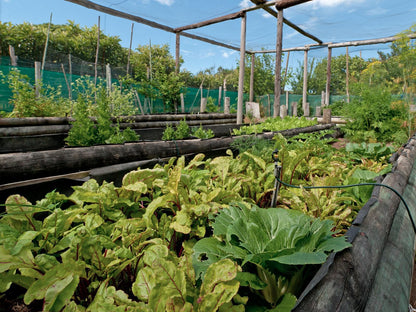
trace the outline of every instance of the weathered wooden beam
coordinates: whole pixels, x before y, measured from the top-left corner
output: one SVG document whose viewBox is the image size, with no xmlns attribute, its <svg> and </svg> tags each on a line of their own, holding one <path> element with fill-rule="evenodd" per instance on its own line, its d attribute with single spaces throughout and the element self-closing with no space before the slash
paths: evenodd
<svg viewBox="0 0 416 312">
<path fill-rule="evenodd" d="M 283 21 L 285 24 L 294 29 L 303 35 L 311 39 L 320 44 L 322 44 L 322 40 L 321 40 L 309 33 L 305 31 L 299 27 L 288 20 L 284 18 Z M 271 8 L 267 6 L 266 6 L 262 8 L 267 12 L 273 16 L 277 18 L 277 12 Z M 269 2 L 262 0 L 250 0 L 250 1 L 258 6 L 265 5 Z"/>
<path fill-rule="evenodd" d="M 303 89 L 302 106 L 304 113 L 307 101 L 308 82 L 308 50 L 305 50 L 304 53 L 304 63 L 303 84 Z"/>
<path fill-rule="evenodd" d="M 252 102 L 254 101 L 254 83 L 255 65 L 255 54 L 252 54 L 251 57 L 251 63 L 250 80 L 250 84 L 249 97 L 249 101 Z"/>
<path fill-rule="evenodd" d="M 240 51 L 240 48 L 238 47 L 223 43 L 210 39 L 206 38 L 196 35 L 184 32 L 182 32 L 178 34 L 182 35 L 180 36 L 186 37 L 208 43 L 226 48 L 237 51 Z"/>
<path fill-rule="evenodd" d="M 237 113 L 237 124 L 242 124 L 243 122 L 243 107 L 244 85 L 245 64 L 246 42 L 246 15 L 244 12 L 241 22 L 240 46 L 240 54 L 239 75 L 238 90 Z"/>
<path fill-rule="evenodd" d="M 279 0 L 275 5 L 275 6 L 277 10 L 282 10 L 288 8 L 292 6 L 298 5 L 306 2 L 313 1 L 311 0 Z"/>
<path fill-rule="evenodd" d="M 146 19 L 110 8 L 94 3 L 88 0 L 65 0 L 85 7 L 91 9 L 102 12 L 107 14 L 126 19 L 149 26 L 155 28 L 163 30 L 169 32 L 173 33 L 177 33 L 174 28 Z M 199 36 L 183 32 L 180 32 L 180 35 L 186 37 L 219 46 L 238 51 L 240 50 L 239 47 L 232 46 L 228 44 L 223 43 L 213 40 Z"/>
<path fill-rule="evenodd" d="M 331 71 L 332 53 L 332 48 L 328 47 L 328 51 L 327 66 L 327 74 L 326 89 L 326 93 L 325 106 L 329 106 L 330 102 L 330 94 L 331 76 Z"/>
<path fill-rule="evenodd" d="M 180 35 L 178 32 L 176 35 L 176 41 L 175 58 L 175 73 L 178 74 L 180 70 Z"/>
<path fill-rule="evenodd" d="M 391 37 L 387 37 L 375 39 L 366 40 L 350 41 L 338 43 L 332 43 L 328 44 L 328 47 L 333 48 L 337 48 L 351 46 L 371 45 L 376 44 L 389 43 L 397 40 L 401 38 L 401 36 L 389 36 Z M 410 39 L 416 39 L 416 33 L 411 34 L 406 35 L 404 35 Z"/>
<path fill-rule="evenodd" d="M 186 30 L 198 28 L 218 23 L 225 21 L 231 20 L 243 17 L 244 13 L 240 11 L 240 12 L 233 13 L 219 17 L 218 17 L 208 20 L 192 24 L 185 26 L 179 27 L 174 29 L 175 32 L 180 32 Z"/>
<path fill-rule="evenodd" d="M 280 106 L 281 84 L 281 62 L 282 58 L 283 30 L 283 10 L 278 10 L 277 29 L 276 50 L 275 73 L 274 98 L 273 110 L 273 117 L 279 116 L 280 112 Z"/>
<path fill-rule="evenodd" d="M 74 3 L 85 7 L 91 9 L 105 13 L 111 15 L 127 19 L 159 29 L 164 30 L 170 32 L 174 32 L 173 28 L 156 22 L 139 17 L 128 13 L 123 12 L 107 7 L 94 3 L 88 0 L 64 0 L 66 1 Z"/>
</svg>

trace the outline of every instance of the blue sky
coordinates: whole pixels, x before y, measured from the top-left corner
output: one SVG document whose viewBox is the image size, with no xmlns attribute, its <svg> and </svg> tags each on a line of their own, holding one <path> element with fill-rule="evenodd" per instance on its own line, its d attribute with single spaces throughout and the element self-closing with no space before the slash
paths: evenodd
<svg viewBox="0 0 416 312">
<path fill-rule="evenodd" d="M 414 0 L 315 0 L 284 11 L 284 17 L 325 42 L 338 42 L 378 38 L 394 35 L 408 28 L 416 23 L 416 4 Z M 54 24 L 65 24 L 69 20 L 81 25 L 89 27 L 97 23 L 99 15 L 101 20 L 101 27 L 105 34 L 120 37 L 122 46 L 129 47 L 131 21 L 97 12 L 63 0 L 0 0 L 0 21 L 16 23 L 30 22 L 34 24 L 47 23 L 52 12 Z M 174 27 L 182 26 L 238 11 L 242 8 L 252 6 L 250 0 L 93 0 L 93 2 Z M 195 73 L 211 67 L 235 68 L 239 58 L 239 52 L 181 37 L 181 55 L 184 60 L 183 68 Z M 247 14 L 247 50 L 274 49 L 276 37 L 276 20 L 270 15 L 260 10 Z M 237 19 L 227 22 L 193 30 L 189 32 L 233 45 L 239 46 L 241 22 Z M 152 44 L 169 44 L 173 55 L 176 35 L 135 23 L 134 30 L 133 48 L 152 42 Z M 284 26 L 284 49 L 314 43 L 311 39 L 304 37 L 291 28 Z M 351 55 L 362 53 L 363 57 L 374 57 L 378 49 L 387 51 L 388 45 L 350 48 Z M 293 67 L 303 60 L 303 52 L 291 53 L 290 64 Z M 322 58 L 326 56 L 326 49 L 311 51 L 310 57 Z M 335 49 L 334 55 L 345 53 L 345 49 Z"/>
</svg>

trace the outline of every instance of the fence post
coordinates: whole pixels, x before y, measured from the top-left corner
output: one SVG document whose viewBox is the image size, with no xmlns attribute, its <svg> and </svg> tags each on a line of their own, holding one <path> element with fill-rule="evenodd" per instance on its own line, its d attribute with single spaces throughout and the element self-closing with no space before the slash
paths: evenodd
<svg viewBox="0 0 416 312">
<path fill-rule="evenodd" d="M 9 45 L 9 53 L 11 61 L 11 66 L 17 66 L 17 56 L 15 55 L 15 51 L 13 46 L 11 45 Z"/>
<path fill-rule="evenodd" d="M 292 115 L 293 117 L 297 117 L 298 112 L 297 111 L 297 104 L 298 106 L 297 102 L 293 102 L 291 103 L 292 109 Z"/>
<path fill-rule="evenodd" d="M 230 97 L 225 97 L 224 102 L 224 114 L 230 114 Z"/>
<path fill-rule="evenodd" d="M 205 113 L 206 111 L 207 101 L 207 97 L 206 99 L 205 97 L 201 99 L 200 109 L 200 113 Z"/>
<path fill-rule="evenodd" d="M 331 122 L 331 109 L 327 108 L 323 109 L 323 123 L 326 124 L 330 124 Z"/>
<path fill-rule="evenodd" d="M 184 113 L 185 113 L 185 107 L 184 94 L 182 93 L 180 94 L 181 106 L 181 112 Z"/>
<path fill-rule="evenodd" d="M 41 63 L 37 61 L 35 63 L 35 93 L 37 99 L 40 95 L 41 81 Z"/>
</svg>

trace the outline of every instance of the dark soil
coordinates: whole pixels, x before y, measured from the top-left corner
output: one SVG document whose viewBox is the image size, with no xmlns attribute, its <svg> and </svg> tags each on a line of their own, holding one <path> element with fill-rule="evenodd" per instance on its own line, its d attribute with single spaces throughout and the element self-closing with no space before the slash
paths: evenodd
<svg viewBox="0 0 416 312">
<path fill-rule="evenodd" d="M 0 298 L 0 312 L 38 312 L 42 311 L 42 307 L 43 305 L 41 301 L 33 301 L 30 305 L 26 305 L 23 301 L 23 296 L 26 290 L 20 287 L 13 284 L 8 291 L 3 294 Z"/>
</svg>

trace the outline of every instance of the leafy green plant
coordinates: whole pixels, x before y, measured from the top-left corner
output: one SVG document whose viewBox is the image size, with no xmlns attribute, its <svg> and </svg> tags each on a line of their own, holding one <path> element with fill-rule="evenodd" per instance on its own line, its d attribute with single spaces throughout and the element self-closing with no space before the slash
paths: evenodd
<svg viewBox="0 0 416 312">
<path fill-rule="evenodd" d="M 202 139 L 207 139 L 211 138 L 215 136 L 213 131 L 210 129 L 205 130 L 202 126 L 201 126 L 192 131 L 192 136 Z"/>
<path fill-rule="evenodd" d="M 392 142 L 394 138 L 401 140 L 394 143 L 403 144 L 403 139 L 407 139 L 407 129 L 401 127 L 402 123 L 407 119 L 406 111 L 404 106 L 392 107 L 392 96 L 388 90 L 378 87 L 364 84 L 360 84 L 358 87 L 359 96 L 353 98 L 352 102 L 345 105 L 345 116 L 350 121 L 342 128 L 348 138 L 353 141 L 364 142 Z"/>
<path fill-rule="evenodd" d="M 118 124 L 114 125 L 111 119 L 111 110 L 115 108 L 118 113 L 127 112 L 131 112 L 129 102 L 123 97 L 121 92 L 114 92 L 109 96 L 106 89 L 101 85 L 94 86 L 86 77 L 86 81 L 82 79 L 77 82 L 80 92 L 74 105 L 73 110 L 75 120 L 71 122 L 72 126 L 66 139 L 67 144 L 73 146 L 88 146 L 96 144 L 102 144 L 123 143 L 127 141 L 135 141 L 139 139 L 136 133 L 132 130 L 128 128 L 123 131 L 120 130 Z M 90 116 L 96 116 L 95 122 Z M 112 106 L 115 102 L 116 107 Z M 118 99 L 115 94 L 119 95 Z"/>
<path fill-rule="evenodd" d="M 180 139 L 184 139 L 190 136 L 190 129 L 187 123 L 186 122 L 185 118 L 179 122 L 179 124 L 176 129 L 175 134 L 175 139 L 182 140 Z"/>
<path fill-rule="evenodd" d="M 172 125 L 168 124 L 165 129 L 162 136 L 162 140 L 175 140 L 175 130 Z"/>
<path fill-rule="evenodd" d="M 329 252 L 342 250 L 351 246 L 343 237 L 334 237 L 332 221 L 313 219 L 297 211 L 274 208 L 268 209 L 261 209 L 257 207 L 240 204 L 232 205 L 227 209 L 222 210 L 214 219 L 212 226 L 214 236 L 200 240 L 194 246 L 193 264 L 195 268 L 196 276 L 203 279 L 208 266 L 222 259 L 232 259 L 242 266 L 243 272 L 237 275 L 237 280 L 241 281 L 241 285 L 249 288 L 268 304 L 270 308 L 275 308 L 286 292 L 298 296 L 302 283 L 302 278 L 308 275 L 309 265 L 324 263 Z"/>
<path fill-rule="evenodd" d="M 265 121 L 259 124 L 255 124 L 247 126 L 240 127 L 239 129 L 233 129 L 233 134 L 236 135 L 252 134 L 261 133 L 267 131 L 280 131 L 294 128 L 298 128 L 310 126 L 318 124 L 316 120 L 308 120 L 304 117 L 299 118 L 287 116 L 283 120 L 279 117 L 266 119 Z"/>
<path fill-rule="evenodd" d="M 215 99 L 211 97 L 209 97 L 207 98 L 207 102 L 206 111 L 209 112 L 213 112 L 211 113 L 219 112 L 220 108 L 220 107 L 215 104 Z"/>
<path fill-rule="evenodd" d="M 368 143 L 362 142 L 364 143 L 347 143 L 345 149 L 351 159 L 361 160 L 362 158 L 371 159 L 378 161 L 391 156 L 395 150 L 392 146 L 388 146 L 381 143 Z"/>
<path fill-rule="evenodd" d="M 2 77 L 2 83 L 8 84 L 12 92 L 12 97 L 10 101 L 14 108 L 9 117 L 32 117 L 55 116 L 64 116 L 69 112 L 70 102 L 69 100 L 62 97 L 60 88 L 55 89 L 50 86 L 44 85 L 41 83 L 36 87 L 40 95 L 36 95 L 35 87 L 31 83 L 29 77 L 20 73 L 18 70 L 12 69 L 7 76 L 0 72 L 0 77 Z"/>
</svg>

